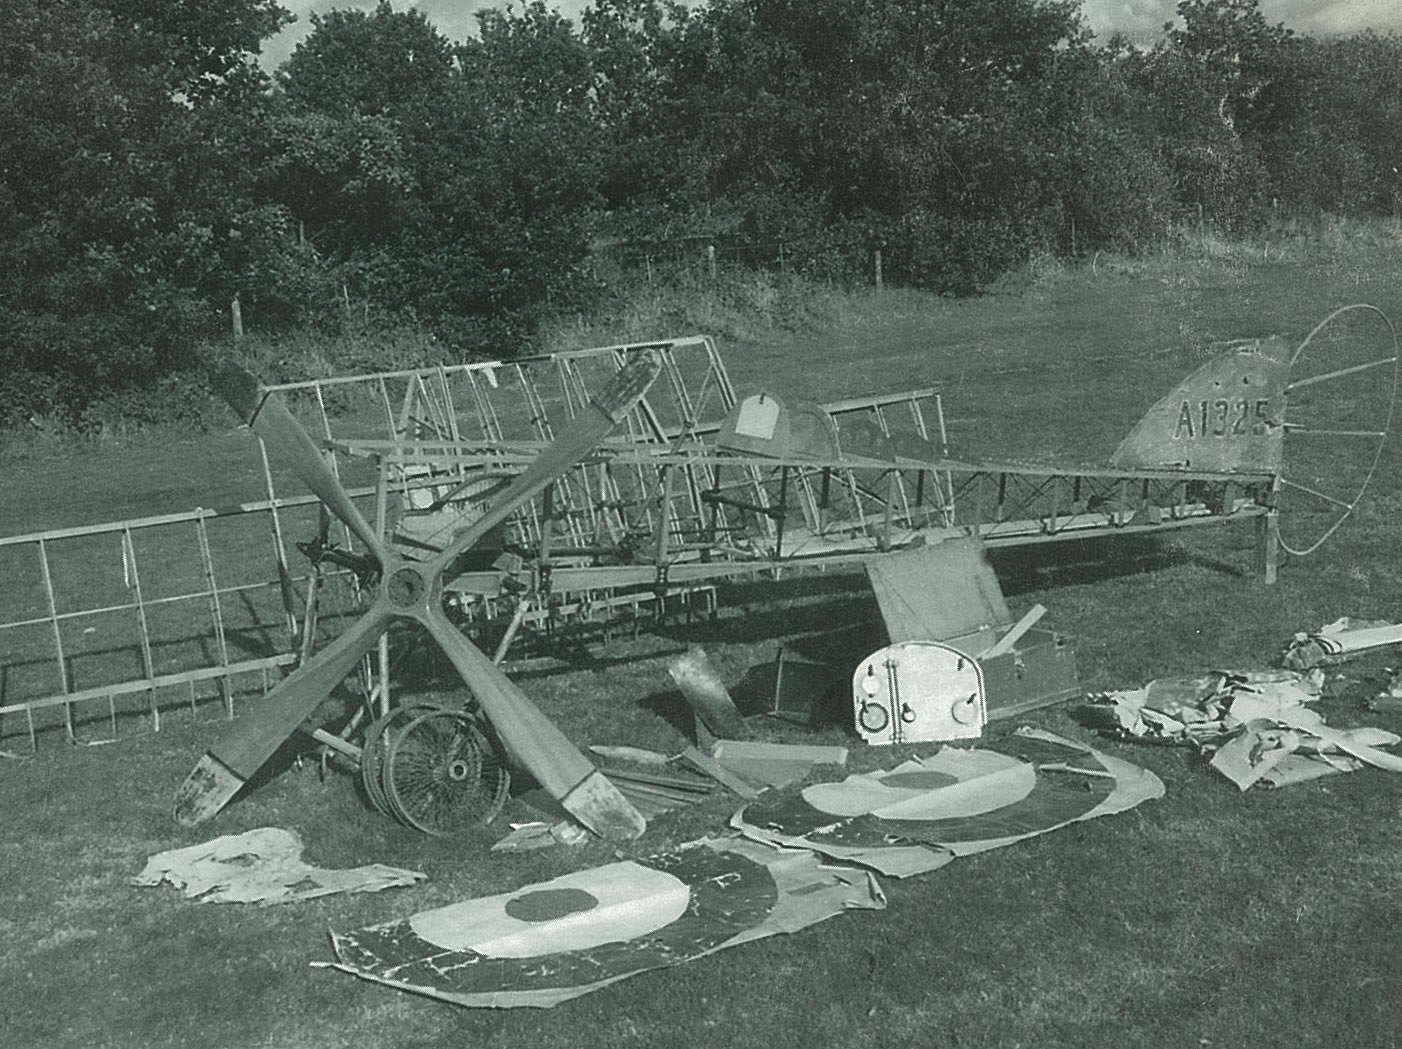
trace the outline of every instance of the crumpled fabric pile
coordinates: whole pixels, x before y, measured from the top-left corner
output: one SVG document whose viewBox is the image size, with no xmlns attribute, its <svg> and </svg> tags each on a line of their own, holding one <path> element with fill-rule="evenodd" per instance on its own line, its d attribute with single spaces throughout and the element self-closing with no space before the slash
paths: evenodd
<svg viewBox="0 0 1402 1049">
<path fill-rule="evenodd" d="M 268 826 L 153 855 L 131 884 L 152 887 L 166 882 L 182 890 L 186 897 L 200 902 L 276 904 L 308 899 L 337 893 L 377 892 L 387 888 L 411 886 L 427 878 L 427 874 L 376 864 L 350 869 L 331 870 L 314 867 L 302 861 L 303 843 L 293 831 Z"/>
<path fill-rule="evenodd" d="M 1117 736 L 1151 742 L 1217 744 L 1234 735 L 1246 720 L 1268 716 L 1271 711 L 1300 707 L 1321 697 L 1325 674 L 1320 669 L 1307 674 L 1283 670 L 1279 671 L 1216 671 L 1203 676 L 1157 679 L 1138 689 L 1091 694 L 1085 709 L 1089 721 Z"/>
<path fill-rule="evenodd" d="M 1156 680 L 1137 690 L 1093 694 L 1083 709 L 1088 721 L 1118 737 L 1140 741 L 1194 746 L 1212 755 L 1211 766 L 1245 790 L 1258 783 L 1280 786 L 1371 766 L 1402 772 L 1402 758 L 1381 749 L 1402 742 L 1397 734 L 1375 727 L 1332 729 L 1310 704 L 1321 698 L 1325 673 L 1317 667 L 1307 673 L 1290 670 L 1268 671 L 1218 671 L 1204 676 Z"/>
</svg>

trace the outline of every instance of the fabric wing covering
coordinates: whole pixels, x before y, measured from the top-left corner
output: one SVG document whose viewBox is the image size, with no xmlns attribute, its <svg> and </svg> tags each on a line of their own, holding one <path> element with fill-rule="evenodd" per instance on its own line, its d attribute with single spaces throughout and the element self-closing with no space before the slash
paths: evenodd
<svg viewBox="0 0 1402 1049">
<path fill-rule="evenodd" d="M 203 903 L 256 903 L 264 905 L 291 902 L 340 893 L 376 892 L 387 888 L 411 886 L 426 879 L 426 874 L 378 864 L 342 870 L 327 870 L 311 866 L 302 861 L 303 844 L 298 836 L 284 828 L 268 827 L 220 837 L 210 841 L 153 855 L 132 882 L 136 886 L 155 886 L 166 882 L 182 890 L 185 896 Z"/>
<path fill-rule="evenodd" d="M 469 900 L 346 935 L 332 934 L 338 969 L 369 980 L 462 1005 L 484 1007 L 551 1006 L 644 971 L 670 966 L 765 936 L 796 931 L 849 909 L 881 909 L 886 901 L 870 872 L 827 866 L 811 851 L 792 852 L 734 838 L 698 841 L 666 853 L 577 872 L 500 895 Z"/>
<path fill-rule="evenodd" d="M 678 964 L 761 937 L 797 931 L 844 911 L 883 909 L 886 902 L 872 870 L 900 876 L 930 871 L 962 855 L 1011 843 L 1076 821 L 1118 812 L 1163 794 L 1163 783 L 1151 773 L 1049 733 L 1024 728 L 1012 737 L 975 749 L 946 747 L 929 758 L 910 760 L 893 769 L 813 786 L 775 801 L 752 802 L 734 818 L 742 836 L 702 840 L 648 858 L 615 862 L 493 896 L 469 900 L 347 934 L 332 934 L 336 970 L 468 1007 L 550 1007 L 642 972 Z"/>
<path fill-rule="evenodd" d="M 1151 772 L 1045 731 L 1023 728 L 1011 736 L 976 749 L 945 748 L 930 757 L 913 759 L 887 772 L 854 775 L 839 783 L 813 785 L 797 796 L 753 803 L 740 810 L 733 822 L 746 837 L 779 845 L 810 848 L 830 857 L 868 866 L 896 878 L 936 870 L 956 857 L 999 847 L 1082 820 L 1116 813 L 1164 795 L 1163 782 Z"/>
</svg>

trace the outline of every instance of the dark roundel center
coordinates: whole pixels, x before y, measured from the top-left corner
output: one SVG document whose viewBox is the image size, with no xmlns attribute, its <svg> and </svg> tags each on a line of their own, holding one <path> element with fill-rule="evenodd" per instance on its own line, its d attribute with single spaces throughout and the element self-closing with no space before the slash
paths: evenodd
<svg viewBox="0 0 1402 1049">
<path fill-rule="evenodd" d="M 600 901 L 593 894 L 577 888 L 563 888 L 529 892 L 507 901 L 504 909 L 508 916 L 527 922 L 543 922 L 566 917 L 572 914 L 585 912 L 596 907 Z"/>
<path fill-rule="evenodd" d="M 895 773 L 883 776 L 880 781 L 885 787 L 905 789 L 931 790 L 959 783 L 958 777 L 934 770 L 921 770 Z"/>
</svg>

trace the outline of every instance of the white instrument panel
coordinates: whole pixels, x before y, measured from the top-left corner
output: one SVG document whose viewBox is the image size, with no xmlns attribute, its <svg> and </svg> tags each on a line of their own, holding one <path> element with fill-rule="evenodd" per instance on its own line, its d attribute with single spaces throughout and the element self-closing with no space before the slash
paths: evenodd
<svg viewBox="0 0 1402 1049">
<path fill-rule="evenodd" d="M 987 719 L 987 711 L 982 670 L 976 660 L 950 646 L 932 641 L 901 641 L 878 650 L 859 664 L 853 676 L 853 703 L 857 733 L 869 744 L 890 744 L 980 737 Z"/>
</svg>

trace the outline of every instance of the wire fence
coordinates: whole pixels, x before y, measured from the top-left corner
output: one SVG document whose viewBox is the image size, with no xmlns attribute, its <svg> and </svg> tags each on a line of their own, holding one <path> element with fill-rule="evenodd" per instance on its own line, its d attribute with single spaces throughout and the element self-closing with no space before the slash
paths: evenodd
<svg viewBox="0 0 1402 1049">
<path fill-rule="evenodd" d="M 668 284 L 688 279 L 718 281 L 735 270 L 757 270 L 813 276 L 839 277 L 881 285 L 883 252 L 880 246 L 861 247 L 816 236 L 760 241 L 732 236 L 693 236 L 664 241 L 646 240 L 615 241 L 594 250 L 596 266 L 604 264 L 644 275 L 649 284 Z"/>
</svg>

